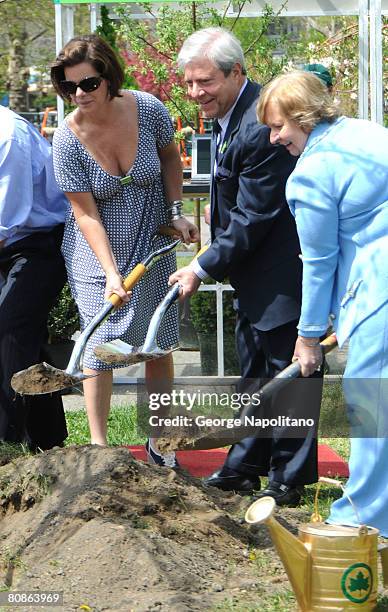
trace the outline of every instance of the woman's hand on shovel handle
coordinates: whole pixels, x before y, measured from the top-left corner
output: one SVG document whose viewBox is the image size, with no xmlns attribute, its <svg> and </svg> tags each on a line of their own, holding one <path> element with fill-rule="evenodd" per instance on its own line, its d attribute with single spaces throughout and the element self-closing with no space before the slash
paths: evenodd
<svg viewBox="0 0 388 612">
<path fill-rule="evenodd" d="M 190 296 L 196 292 L 201 283 L 201 279 L 193 272 L 189 265 L 185 267 L 181 268 L 171 275 L 169 279 L 169 286 L 174 285 L 177 281 L 181 286 L 180 299 Z"/>
<path fill-rule="evenodd" d="M 172 226 L 182 234 L 182 238 L 185 243 L 189 244 L 193 242 L 197 242 L 200 240 L 200 236 L 198 228 L 194 224 L 189 221 L 183 215 L 182 217 L 172 222 Z"/>
<path fill-rule="evenodd" d="M 301 373 L 303 377 L 307 377 L 314 373 L 319 368 L 323 361 L 323 354 L 320 345 L 320 337 L 303 337 L 299 336 L 296 342 L 293 359 L 293 361 L 298 360 L 301 368 Z"/>
<path fill-rule="evenodd" d="M 104 297 L 107 301 L 112 294 L 116 294 L 120 299 L 122 304 L 129 302 L 131 292 L 125 291 L 122 284 L 123 280 L 120 274 L 116 272 L 111 273 L 106 275 L 106 285 Z"/>
</svg>

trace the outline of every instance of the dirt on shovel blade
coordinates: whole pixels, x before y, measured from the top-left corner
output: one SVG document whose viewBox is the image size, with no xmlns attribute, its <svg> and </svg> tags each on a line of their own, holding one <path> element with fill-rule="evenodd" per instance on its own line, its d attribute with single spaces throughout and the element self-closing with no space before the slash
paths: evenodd
<svg viewBox="0 0 388 612">
<path fill-rule="evenodd" d="M 159 450 L 163 454 L 180 450 L 190 450 L 190 449 L 198 446 L 202 440 L 210 441 L 211 440 L 220 438 L 220 426 L 210 427 L 196 427 L 192 426 L 188 428 L 181 427 L 179 433 L 167 433 L 161 432 L 161 436 L 157 438 L 156 443 Z M 227 433 L 223 432 L 222 431 L 225 444 L 228 445 L 227 437 Z"/>
<path fill-rule="evenodd" d="M 145 361 L 151 360 L 159 356 L 157 353 L 153 354 L 145 353 L 141 353 L 135 352 L 132 354 L 129 353 L 125 355 L 108 351 L 102 347 L 95 347 L 94 352 L 95 356 L 106 364 L 111 365 L 119 364 L 122 365 L 130 365 Z"/>
<path fill-rule="evenodd" d="M 32 366 L 13 375 L 11 381 L 11 385 L 15 392 L 24 395 L 31 395 L 54 392 L 69 387 L 74 386 L 75 382 L 73 377 L 67 374 L 63 371 L 43 362 Z"/>
</svg>

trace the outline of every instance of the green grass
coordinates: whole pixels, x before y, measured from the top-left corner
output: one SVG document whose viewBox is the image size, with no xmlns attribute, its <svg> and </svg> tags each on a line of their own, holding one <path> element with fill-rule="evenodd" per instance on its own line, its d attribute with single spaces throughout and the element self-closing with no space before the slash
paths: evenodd
<svg viewBox="0 0 388 612">
<path fill-rule="evenodd" d="M 333 438 L 337 437 L 342 438 L 348 437 L 349 429 L 346 413 L 345 403 L 341 381 L 332 383 L 327 383 L 324 385 L 319 426 L 320 437 Z"/>
<path fill-rule="evenodd" d="M 108 421 L 108 445 L 134 445 L 143 443 L 145 439 L 143 435 L 137 432 L 137 412 L 136 407 L 131 405 L 127 407 L 112 407 Z M 66 412 L 66 418 L 69 435 L 66 441 L 66 446 L 75 445 L 82 445 L 90 443 L 90 438 L 86 413 L 82 410 L 78 411 Z"/>
<path fill-rule="evenodd" d="M 179 269 L 185 266 L 189 265 L 189 264 L 194 256 L 195 255 L 194 251 L 187 255 L 177 253 L 177 269 Z"/>
<path fill-rule="evenodd" d="M 287 591 L 270 595 L 264 594 L 258 590 L 257 597 L 257 604 L 239 603 L 240 596 L 235 599 L 226 599 L 222 602 L 211 608 L 211 612 L 290 612 L 296 610 L 296 600 L 294 595 L 291 590 L 287 590 Z"/>
<path fill-rule="evenodd" d="M 0 466 L 4 465 L 23 456 L 31 455 L 32 454 L 29 450 L 26 445 L 20 443 L 16 443 L 0 442 Z"/>
</svg>

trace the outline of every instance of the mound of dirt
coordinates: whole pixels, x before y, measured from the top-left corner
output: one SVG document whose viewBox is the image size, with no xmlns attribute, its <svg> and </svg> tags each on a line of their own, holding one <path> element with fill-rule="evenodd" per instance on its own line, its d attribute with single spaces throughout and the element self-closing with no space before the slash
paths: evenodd
<svg viewBox="0 0 388 612">
<path fill-rule="evenodd" d="M 244 611 L 264 601 L 266 594 L 284 593 L 290 586 L 271 543 L 266 527 L 246 525 L 243 518 L 249 499 L 204 487 L 200 481 L 187 475 L 136 461 L 126 449 L 86 446 L 52 450 L 42 454 L 16 460 L 0 468 L 0 587 L 25 591 L 64 591 L 64 610 L 123 611 L 186 611 L 226 609 L 235 601 Z M 307 517 L 301 510 L 287 511 L 294 525 Z M 257 562 L 258 551 L 267 556 L 264 561 Z M 25 611 L 45 609 L 38 606 Z"/>
</svg>

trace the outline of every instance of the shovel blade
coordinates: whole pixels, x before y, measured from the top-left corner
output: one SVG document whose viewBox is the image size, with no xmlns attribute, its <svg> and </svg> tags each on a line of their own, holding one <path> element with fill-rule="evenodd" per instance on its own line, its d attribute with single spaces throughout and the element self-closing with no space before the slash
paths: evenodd
<svg viewBox="0 0 388 612">
<path fill-rule="evenodd" d="M 130 365 L 137 362 L 136 357 L 141 349 L 137 347 L 128 344 L 119 339 L 118 339 L 98 345 L 94 349 L 94 353 L 96 357 L 105 363 L 114 367 L 114 365 Z"/>
<path fill-rule="evenodd" d="M 69 374 L 65 371 L 61 370 L 44 362 L 42 363 L 33 365 L 26 369 L 18 372 L 14 374 L 11 380 L 11 386 L 15 392 L 21 395 L 37 395 L 51 393 L 76 386 L 86 379 L 95 375 L 85 375 L 81 373 Z"/>
<path fill-rule="evenodd" d="M 177 346 L 167 350 L 161 350 L 155 344 L 155 350 L 144 352 L 141 347 L 135 347 L 126 343 L 119 339 L 96 346 L 94 350 L 96 357 L 105 363 L 113 367 L 119 365 L 133 365 L 137 363 L 153 360 L 167 355 L 174 350 L 176 350 Z"/>
</svg>

